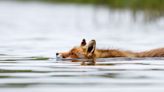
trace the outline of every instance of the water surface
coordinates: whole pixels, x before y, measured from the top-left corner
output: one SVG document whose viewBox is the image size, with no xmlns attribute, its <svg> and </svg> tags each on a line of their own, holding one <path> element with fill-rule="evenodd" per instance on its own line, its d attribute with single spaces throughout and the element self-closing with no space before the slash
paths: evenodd
<svg viewBox="0 0 164 92">
<path fill-rule="evenodd" d="M 160 17 L 158 21 L 144 23 L 144 12 L 138 12 L 135 16 L 128 10 L 111 10 L 105 7 L 96 7 L 89 5 L 56 4 L 52 4 L 35 2 L 4 2 L 0 2 L 0 67 L 0 90 L 3 91 L 25 92 L 34 91 L 42 92 L 47 91 L 58 91 L 62 92 L 75 91 L 96 91 L 94 92 L 103 91 L 123 91 L 127 92 L 136 91 L 164 92 L 164 62 L 163 58 L 130 59 L 123 58 L 113 59 L 97 59 L 97 66 L 81 66 L 80 63 L 73 63 L 69 61 L 56 61 L 55 57 L 55 53 L 59 51 L 64 51 L 68 50 L 74 46 L 80 44 L 81 39 L 86 38 L 87 40 L 96 39 L 97 43 L 97 48 L 115 48 L 128 50 L 141 51 L 155 48 L 164 47 L 164 33 L 163 29 L 164 19 Z"/>
</svg>

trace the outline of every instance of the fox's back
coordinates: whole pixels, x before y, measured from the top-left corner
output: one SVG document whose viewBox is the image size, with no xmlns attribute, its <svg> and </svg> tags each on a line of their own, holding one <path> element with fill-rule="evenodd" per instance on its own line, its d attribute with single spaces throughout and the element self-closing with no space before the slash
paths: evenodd
<svg viewBox="0 0 164 92">
<path fill-rule="evenodd" d="M 159 49 L 148 50 L 150 51 L 145 51 L 137 53 L 137 56 L 140 57 L 164 57 L 164 48 L 157 48 Z"/>
<path fill-rule="evenodd" d="M 120 50 L 116 49 L 110 49 L 106 50 L 102 49 L 97 49 L 95 52 L 97 58 L 103 58 L 116 57 L 135 57 L 138 55 L 136 53 L 129 51 Z"/>
<path fill-rule="evenodd" d="M 159 48 L 157 49 L 153 49 L 148 51 L 136 52 L 128 51 L 113 49 L 106 50 L 100 49 L 96 50 L 95 53 L 97 58 L 101 58 L 116 57 L 164 57 L 164 48 Z"/>
</svg>

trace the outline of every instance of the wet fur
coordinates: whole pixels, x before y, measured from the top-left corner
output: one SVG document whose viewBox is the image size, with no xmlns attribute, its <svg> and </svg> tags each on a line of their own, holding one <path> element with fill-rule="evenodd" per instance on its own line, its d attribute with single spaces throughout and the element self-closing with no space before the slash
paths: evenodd
<svg viewBox="0 0 164 92">
<path fill-rule="evenodd" d="M 63 58 L 68 58 L 66 57 L 73 58 L 77 58 L 92 59 L 91 63 L 90 64 L 94 65 L 96 63 L 95 59 L 98 58 L 107 58 L 122 57 L 136 58 L 151 57 L 164 57 L 164 48 L 153 49 L 148 51 L 138 52 L 127 51 L 123 50 L 113 49 L 96 49 L 96 42 L 95 40 L 91 40 L 87 46 L 86 43 L 85 39 L 83 39 L 80 46 L 79 47 L 75 47 L 68 52 L 60 53 L 61 54 Z M 73 60 L 73 62 L 77 62 L 77 60 Z M 81 63 L 84 64 L 84 63 L 85 62 Z"/>
<path fill-rule="evenodd" d="M 159 49 L 148 50 L 150 51 L 137 52 L 127 51 L 115 49 L 107 49 L 109 50 L 99 49 L 95 50 L 96 58 L 102 58 L 117 57 L 128 57 L 133 58 L 137 57 L 135 58 L 150 57 L 164 57 L 164 48 L 157 48 Z"/>
</svg>

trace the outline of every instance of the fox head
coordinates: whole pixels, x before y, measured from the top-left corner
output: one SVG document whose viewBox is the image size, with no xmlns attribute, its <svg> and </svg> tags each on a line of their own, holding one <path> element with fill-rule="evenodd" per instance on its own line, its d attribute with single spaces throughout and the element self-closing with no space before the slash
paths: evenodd
<svg viewBox="0 0 164 92">
<path fill-rule="evenodd" d="M 75 58 L 86 59 L 94 58 L 95 56 L 95 52 L 94 54 L 96 47 L 96 41 L 94 40 L 89 41 L 89 43 L 87 44 L 85 39 L 83 39 L 80 45 L 80 46 L 75 47 L 70 50 L 71 51 L 66 52 L 62 52 L 56 53 L 56 56 L 62 58 L 73 58 L 71 59 Z"/>
</svg>

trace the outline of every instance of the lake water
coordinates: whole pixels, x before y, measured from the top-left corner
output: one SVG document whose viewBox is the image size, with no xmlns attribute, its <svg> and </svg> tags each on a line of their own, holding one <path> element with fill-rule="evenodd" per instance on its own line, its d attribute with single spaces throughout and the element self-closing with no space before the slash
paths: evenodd
<svg viewBox="0 0 164 92">
<path fill-rule="evenodd" d="M 154 48 L 164 47 L 164 18 L 161 17 L 154 21 L 145 22 L 144 13 L 141 11 L 136 13 L 136 16 L 128 10 L 112 10 L 102 6 L 96 7 L 89 5 L 56 4 L 52 4 L 36 2 L 13 2 L 1 1 L 0 4 L 0 92 L 29 92 L 33 91 L 40 92 L 70 92 L 74 91 L 83 92 L 87 92 L 91 91 L 98 92 L 132 92 L 136 92 L 140 91 L 145 92 L 147 91 L 152 92 L 164 92 L 164 58 L 155 58 L 137 59 L 133 60 L 124 58 L 110 59 L 98 59 L 97 63 L 101 65 L 93 66 L 80 66 L 80 63 L 74 63 L 69 61 L 56 61 L 55 57 L 55 53 L 59 51 L 66 51 L 74 46 L 79 45 L 81 40 L 86 37 L 87 40 L 96 39 L 97 43 L 97 48 L 115 48 L 127 50 L 139 51 L 148 50 Z"/>
</svg>

